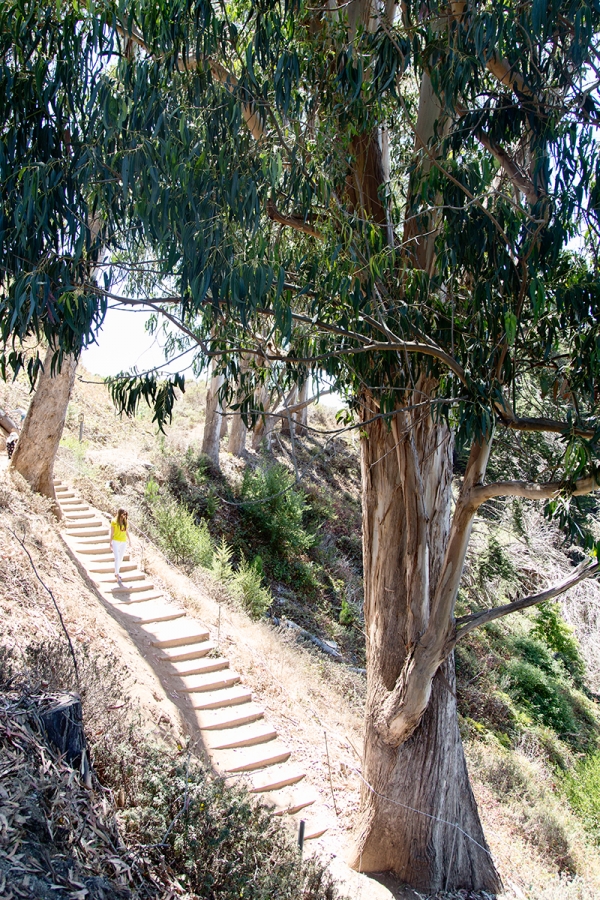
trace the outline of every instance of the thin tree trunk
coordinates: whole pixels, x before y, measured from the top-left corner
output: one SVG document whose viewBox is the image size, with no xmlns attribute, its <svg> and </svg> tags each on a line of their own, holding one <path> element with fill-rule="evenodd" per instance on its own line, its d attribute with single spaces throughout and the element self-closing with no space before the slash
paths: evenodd
<svg viewBox="0 0 600 900">
<path fill-rule="evenodd" d="M 246 450 L 246 442 L 247 428 L 241 416 L 238 412 L 233 416 L 228 444 L 228 449 L 231 454 L 238 457 L 244 457 Z"/>
<path fill-rule="evenodd" d="M 446 658 L 432 681 L 429 703 L 417 725 L 399 744 L 384 725 L 386 705 L 429 622 L 431 605 L 441 573 L 450 532 L 452 457 L 452 436 L 445 424 L 433 421 L 429 404 L 421 402 L 429 387 L 423 380 L 412 398 L 418 408 L 410 412 L 399 411 L 391 428 L 381 419 L 366 426 L 362 442 L 363 516 L 363 542 L 368 681 L 361 809 L 353 865 L 363 871 L 393 871 L 401 878 L 422 891 L 455 888 L 498 890 L 499 880 L 485 841 L 469 782 L 457 721 L 453 656 Z M 378 412 L 368 397 L 363 413 L 365 420 Z"/>
<path fill-rule="evenodd" d="M 297 432 L 295 427 L 297 414 L 289 414 L 281 419 L 281 431 L 283 435 L 290 436 L 293 431 L 294 436 Z M 298 402 L 297 395 L 298 391 L 295 385 L 288 394 L 288 395 L 285 401 L 286 407 L 292 406 Z"/>
<path fill-rule="evenodd" d="M 299 436 L 305 436 L 307 433 L 308 411 L 308 406 L 306 406 L 293 415 L 294 422 L 296 423 L 296 428 L 295 433 Z M 298 403 L 304 403 L 308 400 L 309 384 L 308 379 L 300 385 L 298 393 Z"/>
<path fill-rule="evenodd" d="M 214 466 L 218 469 L 220 465 L 219 460 L 219 455 L 222 420 L 222 410 L 218 395 L 224 379 L 223 374 L 215 374 L 213 369 L 213 373 L 207 393 L 206 404 L 206 412 L 202 446 L 201 451 L 210 459 Z"/>
<path fill-rule="evenodd" d="M 34 490 L 55 500 L 53 476 L 55 459 L 62 434 L 78 362 L 74 356 L 64 355 L 60 372 L 51 375 L 51 364 L 55 351 L 51 346 L 47 353 L 37 387 L 22 428 L 17 446 L 11 461 L 11 467 L 20 473 L 29 483 Z"/>
<path fill-rule="evenodd" d="M 242 457 L 246 454 L 246 445 L 247 427 L 242 418 L 238 410 L 234 412 L 232 418 L 228 444 L 228 450 L 233 456 Z M 248 360 L 242 357 L 240 364 L 240 376 L 236 396 L 238 402 L 243 399 L 243 393 L 241 389 L 244 374 L 248 371 Z"/>
</svg>

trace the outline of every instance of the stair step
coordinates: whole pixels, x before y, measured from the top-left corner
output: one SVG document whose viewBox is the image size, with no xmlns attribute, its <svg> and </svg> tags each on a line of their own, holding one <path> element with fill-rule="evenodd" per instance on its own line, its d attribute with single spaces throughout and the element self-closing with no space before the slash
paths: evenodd
<svg viewBox="0 0 600 900">
<path fill-rule="evenodd" d="M 304 841 L 317 839 L 323 835 L 328 830 L 329 825 L 317 816 L 313 815 L 305 816 L 302 811 L 291 816 L 289 821 L 295 822 L 297 830 L 301 820 L 305 821 Z"/>
<path fill-rule="evenodd" d="M 110 546 L 107 541 L 105 545 L 103 542 L 78 540 L 77 553 L 101 557 L 109 557 L 114 558 L 111 550 L 109 548 Z M 126 559 L 127 555 L 123 558 Z"/>
<path fill-rule="evenodd" d="M 197 693 L 208 692 L 230 687 L 238 683 L 241 680 L 239 674 L 227 668 L 224 672 L 210 673 L 203 675 L 193 675 L 182 678 L 182 686 L 177 688 L 178 692 L 183 693 Z"/>
<path fill-rule="evenodd" d="M 136 604 L 132 607 L 128 606 L 119 605 L 119 611 L 127 616 L 129 620 L 137 624 L 143 625 L 177 620 L 185 616 L 185 611 L 170 604 L 153 601 L 147 601 L 146 603 L 140 604 Z"/>
<path fill-rule="evenodd" d="M 248 724 L 264 718 L 264 710 L 252 701 L 235 706 L 218 709 L 198 710 L 196 718 L 201 731 L 210 731 L 220 729 L 226 729 Z"/>
<path fill-rule="evenodd" d="M 192 708 L 200 711 L 220 709 L 247 703 L 251 700 L 252 695 L 250 690 L 240 685 L 220 690 L 196 695 L 189 695 L 192 702 Z"/>
<path fill-rule="evenodd" d="M 91 508 L 88 504 L 78 499 L 71 499 L 63 500 L 58 498 L 60 506 L 66 511 L 81 511 L 90 510 Z"/>
<path fill-rule="evenodd" d="M 92 521 L 85 521 L 81 522 L 77 521 L 69 521 L 65 523 L 65 526 L 68 531 L 76 530 L 77 531 L 86 529 L 103 527 L 102 521 L 93 515 L 85 518 L 90 518 Z M 102 533 L 106 534 L 106 529 Z"/>
<path fill-rule="evenodd" d="M 154 590 L 155 588 L 154 584 L 150 582 L 142 583 L 135 583 L 129 586 L 119 587 L 117 586 L 113 586 L 109 583 L 98 581 L 99 585 L 103 590 L 108 591 L 113 594 L 128 594 L 137 592 Z"/>
<path fill-rule="evenodd" d="M 272 741 L 277 738 L 277 732 L 267 721 L 264 720 L 216 731 L 208 731 L 203 737 L 208 750 L 221 750 L 246 747 L 257 745 Z"/>
<path fill-rule="evenodd" d="M 209 639 L 209 633 L 207 629 L 195 620 L 187 618 L 185 620 L 174 623 L 170 625 L 158 626 L 154 629 L 148 628 L 146 630 L 151 639 L 151 644 L 156 647 L 163 648 L 175 647 L 203 641 Z"/>
<path fill-rule="evenodd" d="M 296 784 L 305 778 L 305 773 L 299 766 L 291 764 L 283 764 L 281 765 L 275 765 L 253 775 L 251 781 L 251 785 L 249 789 L 251 793 L 262 793 L 279 790 L 283 788 Z"/>
<path fill-rule="evenodd" d="M 57 499 L 61 500 L 69 498 L 74 498 L 76 497 L 75 493 L 68 491 L 61 491 L 59 488 L 58 491 L 55 487 L 55 494 L 57 495 Z"/>
<path fill-rule="evenodd" d="M 78 520 L 94 519 L 95 513 L 88 510 L 78 510 L 72 511 L 67 509 L 64 510 L 66 519 L 69 524 L 74 520 L 80 521 Z"/>
<path fill-rule="evenodd" d="M 84 537 L 101 536 L 105 534 L 107 530 L 103 527 L 99 527 L 88 531 L 82 532 L 78 532 L 73 530 L 74 526 L 66 526 L 67 534 L 71 537 Z"/>
<path fill-rule="evenodd" d="M 165 599 L 164 594 L 159 591 L 151 591 L 147 593 L 135 593 L 131 595 L 126 591 L 108 591 L 104 590 L 105 596 L 108 595 L 108 599 L 111 599 L 116 606 L 133 607 L 145 602 Z"/>
<path fill-rule="evenodd" d="M 107 574 L 114 573 L 114 565 L 106 564 L 103 565 L 92 560 L 91 563 L 88 567 L 88 572 L 96 574 Z M 122 564 L 120 568 L 121 573 L 135 570 L 137 568 L 135 563 L 130 563 L 128 564 Z"/>
<path fill-rule="evenodd" d="M 305 785 L 296 789 L 288 787 L 275 791 L 270 792 L 261 797 L 262 802 L 272 808 L 273 814 L 277 816 L 292 815 L 312 805 L 319 800 L 319 796 L 316 790 L 310 785 Z"/>
<path fill-rule="evenodd" d="M 221 657 L 218 658 L 204 657 L 196 661 L 190 661 L 168 662 L 169 670 L 169 674 L 174 674 L 183 677 L 212 672 L 228 669 L 230 664 L 228 659 Z"/>
<path fill-rule="evenodd" d="M 219 770 L 229 773 L 247 772 L 288 761 L 291 754 L 288 748 L 278 739 L 263 744 L 237 749 L 213 751 L 213 758 Z"/>
<path fill-rule="evenodd" d="M 120 571 L 125 572 L 129 571 L 129 574 L 122 575 L 122 581 L 128 585 L 134 582 L 145 581 L 146 575 L 138 570 L 136 564 L 131 564 L 127 569 L 123 567 Z M 99 584 L 103 586 L 116 583 L 116 576 L 114 573 L 114 567 L 113 565 L 112 574 L 110 569 L 106 569 L 104 573 L 98 573 L 101 574 L 107 575 L 110 577 L 100 577 L 96 579 Z"/>
<path fill-rule="evenodd" d="M 164 662 L 171 663 L 187 661 L 203 658 L 212 650 L 216 649 L 216 645 L 211 640 L 204 640 L 199 643 L 191 643 L 173 648 L 165 648 L 164 655 L 160 658 Z"/>
</svg>

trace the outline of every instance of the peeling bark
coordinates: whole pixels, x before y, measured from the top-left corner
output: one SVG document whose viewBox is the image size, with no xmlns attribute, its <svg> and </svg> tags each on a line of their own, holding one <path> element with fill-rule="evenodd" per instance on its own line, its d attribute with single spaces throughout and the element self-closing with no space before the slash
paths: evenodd
<svg viewBox="0 0 600 900">
<path fill-rule="evenodd" d="M 381 418 L 367 425 L 362 442 L 363 516 L 363 543 L 368 686 L 360 820 L 352 864 L 363 871 L 392 871 L 418 889 L 435 890 L 453 888 L 498 890 L 500 883 L 485 841 L 469 782 L 457 721 L 453 656 L 447 654 L 452 630 L 452 607 L 462 566 L 461 549 L 469 542 L 464 527 L 475 513 L 466 499 L 451 521 L 452 436 L 446 424 L 434 421 L 426 398 L 433 386 L 422 378 L 410 403 L 415 409 L 399 410 L 390 429 Z M 471 475 L 466 478 L 465 498 L 484 463 L 479 452 L 471 462 Z M 378 412 L 368 396 L 362 408 L 365 421 Z"/>
</svg>

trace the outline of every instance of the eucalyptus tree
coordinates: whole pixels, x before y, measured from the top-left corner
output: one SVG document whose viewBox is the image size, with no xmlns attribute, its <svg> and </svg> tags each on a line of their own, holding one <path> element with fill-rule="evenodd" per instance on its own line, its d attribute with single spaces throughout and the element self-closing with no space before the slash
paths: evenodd
<svg viewBox="0 0 600 900">
<path fill-rule="evenodd" d="M 11 465 L 26 477 L 35 489 L 54 498 L 53 465 L 62 431 L 80 350 L 101 322 L 107 306 L 104 299 L 81 285 L 90 282 L 108 231 L 98 213 L 93 183 L 107 176 L 97 152 L 103 136 L 106 141 L 110 126 L 95 101 L 99 75 L 112 53 L 113 40 L 97 18 L 76 5 L 7 2 L 0 5 L 0 314 L 0 372 L 5 379 L 26 368 L 32 387 L 37 383 L 38 391 L 29 409 Z"/>
<path fill-rule="evenodd" d="M 90 6 L 114 40 L 118 58 L 110 78 L 96 89 L 94 103 L 119 126 L 118 140 L 105 142 L 106 176 L 96 190 L 107 216 L 122 225 L 122 247 L 131 257 L 144 254 L 155 278 L 169 278 L 170 294 L 153 293 L 148 304 L 198 347 L 200 361 L 216 360 L 232 386 L 249 382 L 243 411 L 251 413 L 252 370 L 243 371 L 242 360 L 261 359 L 294 377 L 324 371 L 347 397 L 361 423 L 367 691 L 362 797 L 353 862 L 364 871 L 392 870 L 418 888 L 498 888 L 499 882 L 471 793 L 457 724 L 453 648 L 467 633 L 486 622 L 550 598 L 598 570 L 593 558 L 560 585 L 500 607 L 455 617 L 455 604 L 473 522 L 482 504 L 497 496 L 517 496 L 547 502 L 549 512 L 568 521 L 571 499 L 597 489 L 599 289 L 597 270 L 564 250 L 573 236 L 586 231 L 592 249 L 597 248 L 597 42 L 600 12 L 591 4 L 552 3 L 404 3 L 397 17 L 395 5 L 359 0 L 322 6 L 270 1 L 227 4 L 137 1 L 124 7 Z M 526 452 L 529 435 L 552 434 L 563 450 L 553 476 L 539 482 L 485 480 L 497 432 L 518 435 Z M 181 376 L 168 383 L 134 375 L 113 385 L 114 397 L 130 412 L 143 396 L 155 404 L 159 421 L 168 416 Z M 452 498 L 453 450 L 469 452 L 456 500 Z M 532 400 L 529 388 L 533 374 L 543 388 Z M 94 293 L 84 273 L 74 287 Z"/>
</svg>

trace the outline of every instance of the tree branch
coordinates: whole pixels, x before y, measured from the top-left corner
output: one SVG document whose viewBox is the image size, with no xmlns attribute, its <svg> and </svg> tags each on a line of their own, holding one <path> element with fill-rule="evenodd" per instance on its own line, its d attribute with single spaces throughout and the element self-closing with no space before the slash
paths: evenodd
<svg viewBox="0 0 600 900">
<path fill-rule="evenodd" d="M 273 201 L 269 200 L 267 203 L 267 216 L 273 221 L 279 224 L 289 227 L 320 239 L 324 241 L 324 235 L 309 223 L 299 216 L 284 216 L 278 211 Z"/>
<path fill-rule="evenodd" d="M 595 434 L 593 429 L 580 427 L 567 422 L 562 422 L 548 418 L 542 417 L 521 417 L 507 418 L 499 412 L 500 422 L 504 427 L 519 431 L 532 432 L 547 432 L 565 435 L 570 434 L 587 439 L 593 439 Z"/>
<path fill-rule="evenodd" d="M 530 205 L 535 205 L 539 199 L 539 195 L 530 179 L 521 171 L 519 167 L 508 153 L 502 148 L 496 145 L 484 131 L 477 131 L 476 134 L 478 140 L 495 158 L 500 164 L 511 182 L 525 197 Z"/>
<path fill-rule="evenodd" d="M 490 499 L 503 496 L 514 496 L 534 500 L 552 499 L 562 493 L 566 493 L 570 496 L 580 496 L 588 494 L 600 488 L 600 483 L 597 475 L 590 475 L 585 478 L 579 479 L 574 482 L 563 481 L 559 482 L 551 482 L 544 484 L 515 481 L 498 482 L 487 485 L 480 485 L 473 487 L 470 493 L 470 500 L 477 508 Z"/>
<path fill-rule="evenodd" d="M 590 564 L 586 564 L 585 568 L 554 586 L 538 594 L 528 596 L 514 602 L 458 618 L 456 622 L 457 629 L 449 650 L 453 649 L 457 642 L 476 628 L 491 621 L 505 616 L 513 612 L 520 611 L 553 599 L 585 580 L 598 574 L 600 567 L 600 562 L 596 561 Z"/>
</svg>

